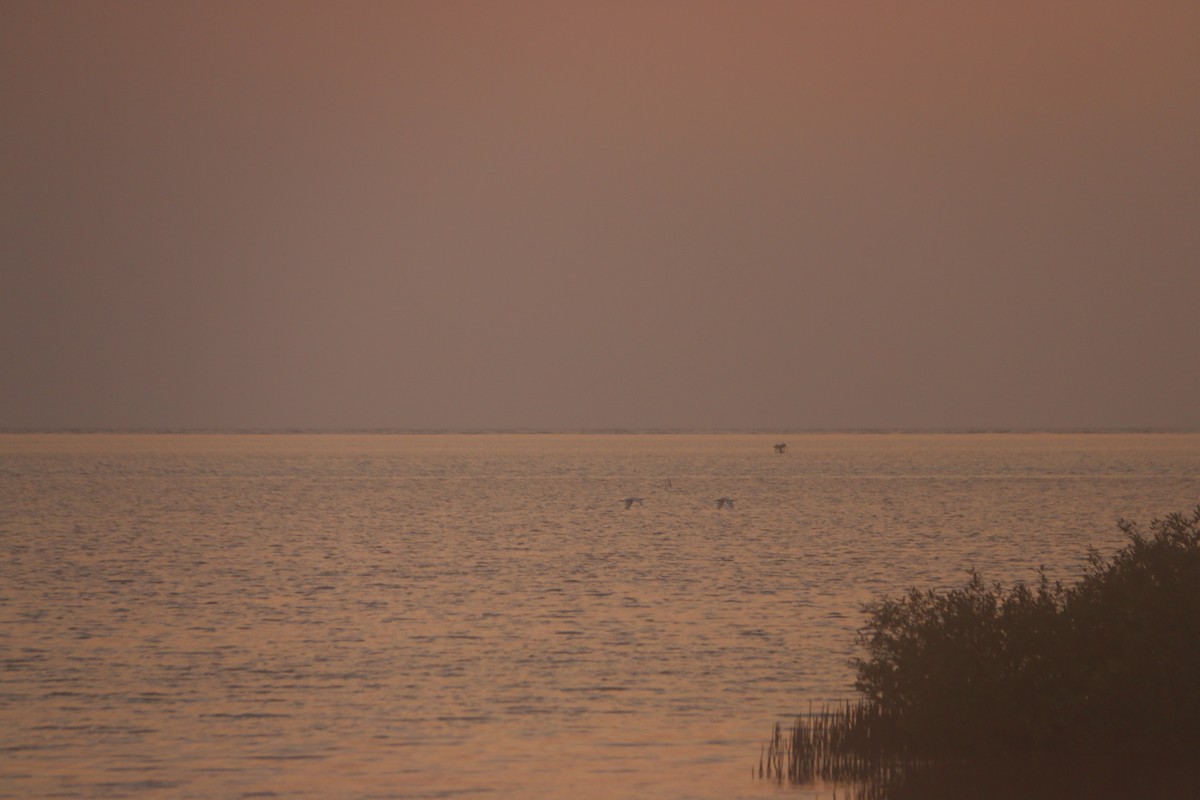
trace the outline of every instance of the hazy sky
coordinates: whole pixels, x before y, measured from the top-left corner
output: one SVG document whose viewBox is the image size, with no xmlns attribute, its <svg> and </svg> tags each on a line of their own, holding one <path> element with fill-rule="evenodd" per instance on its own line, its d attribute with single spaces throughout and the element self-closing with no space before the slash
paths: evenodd
<svg viewBox="0 0 1200 800">
<path fill-rule="evenodd" d="M 597 2 L 68 2 L 0 0 L 0 427 L 793 428 L 1200 427 L 1200 2 L 1180 2 Z"/>
</svg>

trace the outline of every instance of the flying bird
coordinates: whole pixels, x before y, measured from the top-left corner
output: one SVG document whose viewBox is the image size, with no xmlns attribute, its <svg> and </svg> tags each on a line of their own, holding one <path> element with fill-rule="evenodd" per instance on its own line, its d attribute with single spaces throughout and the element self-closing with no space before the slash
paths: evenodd
<svg viewBox="0 0 1200 800">
<path fill-rule="evenodd" d="M 727 506 L 731 509 L 734 509 L 734 499 L 727 497 L 722 497 L 717 499 L 717 509 L 720 510 Z"/>
<path fill-rule="evenodd" d="M 643 498 L 637 497 L 630 497 L 623 500 L 625 509 L 628 510 L 635 503 L 642 507 L 643 503 Z"/>
</svg>

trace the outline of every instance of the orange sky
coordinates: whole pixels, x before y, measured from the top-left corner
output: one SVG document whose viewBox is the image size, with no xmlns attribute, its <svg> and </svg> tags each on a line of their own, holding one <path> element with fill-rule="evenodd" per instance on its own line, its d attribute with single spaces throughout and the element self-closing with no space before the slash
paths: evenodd
<svg viewBox="0 0 1200 800">
<path fill-rule="evenodd" d="M 0 427 L 306 427 L 491 428 L 1200 427 L 1194 301 L 1200 294 L 1200 7 L 1193 3 L 793 3 L 9 2 L 0 7 L 0 199 L 0 255 L 6 288 L 0 295 Z"/>
</svg>

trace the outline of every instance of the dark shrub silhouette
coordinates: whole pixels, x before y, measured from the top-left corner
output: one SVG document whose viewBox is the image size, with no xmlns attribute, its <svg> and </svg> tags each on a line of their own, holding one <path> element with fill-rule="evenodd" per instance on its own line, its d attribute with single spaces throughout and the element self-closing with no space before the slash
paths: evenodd
<svg viewBox="0 0 1200 800">
<path fill-rule="evenodd" d="M 1040 575 L 1034 586 L 989 584 L 974 571 L 963 587 L 944 592 L 914 589 L 897 599 L 880 599 L 864 607 L 868 620 L 859 637 L 866 656 L 855 661 L 859 702 L 798 721 L 789 738 L 779 730 L 767 750 L 765 775 L 802 781 L 818 778 L 842 780 L 925 770 L 932 764 L 982 764 L 1065 765 L 1094 774 L 1113 763 L 1168 774 L 1178 765 L 1189 763 L 1200 741 L 1200 509 L 1188 515 L 1175 514 L 1150 522 L 1148 534 L 1132 521 L 1118 523 L 1129 542 L 1108 560 L 1093 550 L 1080 581 L 1065 587 Z"/>
<path fill-rule="evenodd" d="M 1114 746 L 1161 749 L 1200 743 L 1200 506 L 1189 516 L 1176 514 L 1151 522 L 1148 536 L 1133 522 L 1118 523 L 1130 542 L 1107 561 L 1093 550 L 1081 581 L 1069 587 L 1050 583 L 1042 573 L 1035 587 L 988 585 L 974 572 L 965 586 L 945 593 L 913 590 L 900 599 L 882 599 L 866 606 L 868 622 L 859 637 L 868 657 L 858 660 L 856 688 L 915 750 L 940 755 L 1055 753 Z"/>
<path fill-rule="evenodd" d="M 1200 510 L 1188 517 L 1176 515 L 1151 523 L 1149 538 L 1131 523 L 1120 523 L 1131 542 L 1106 563 L 1093 551 L 1085 578 L 1066 594 L 1063 617 L 1068 629 L 1070 650 L 1062 657 L 1070 679 L 1068 711 L 1075 726 L 1087 725 L 1091 740 L 1182 750 L 1200 743 Z"/>
</svg>

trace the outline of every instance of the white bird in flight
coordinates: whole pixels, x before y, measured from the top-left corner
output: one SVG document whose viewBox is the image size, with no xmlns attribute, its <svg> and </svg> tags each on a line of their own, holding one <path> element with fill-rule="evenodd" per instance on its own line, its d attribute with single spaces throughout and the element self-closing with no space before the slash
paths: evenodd
<svg viewBox="0 0 1200 800">
<path fill-rule="evenodd" d="M 643 503 L 643 498 L 637 497 L 628 497 L 623 500 L 624 504 L 626 510 L 630 509 L 633 504 L 635 503 L 642 507 Z"/>
<path fill-rule="evenodd" d="M 731 509 L 734 509 L 734 499 L 727 497 L 722 497 L 717 499 L 717 505 L 718 511 L 727 506 Z"/>
</svg>

